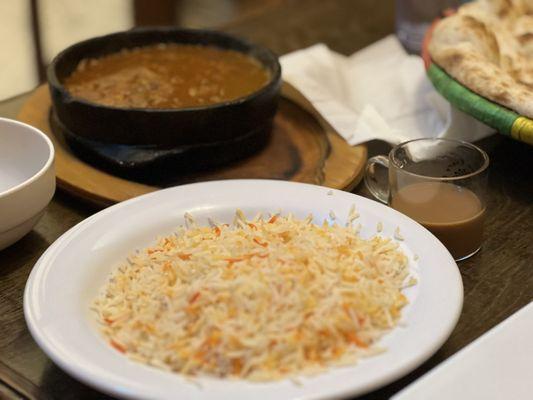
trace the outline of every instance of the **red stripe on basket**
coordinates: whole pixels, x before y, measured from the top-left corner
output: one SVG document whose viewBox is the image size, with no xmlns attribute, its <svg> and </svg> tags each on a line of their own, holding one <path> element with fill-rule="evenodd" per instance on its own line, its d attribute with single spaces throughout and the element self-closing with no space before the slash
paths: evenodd
<svg viewBox="0 0 533 400">
<path fill-rule="evenodd" d="M 426 33 L 423 40 L 422 46 L 422 50 L 421 55 L 423 59 L 426 71 L 430 66 L 432 61 L 429 52 L 428 46 L 431 39 L 432 34 L 437 24 L 440 20 L 440 18 L 436 18 L 432 23 L 426 32 Z"/>
<path fill-rule="evenodd" d="M 442 18 L 436 18 L 432 23 L 426 32 L 423 40 L 421 56 L 422 56 L 426 70 L 430 67 L 431 63 L 432 63 L 428 48 L 431 37 L 436 25 Z M 442 16 L 447 17 L 455 14 L 456 10 L 452 8 L 447 8 L 442 12 Z"/>
</svg>

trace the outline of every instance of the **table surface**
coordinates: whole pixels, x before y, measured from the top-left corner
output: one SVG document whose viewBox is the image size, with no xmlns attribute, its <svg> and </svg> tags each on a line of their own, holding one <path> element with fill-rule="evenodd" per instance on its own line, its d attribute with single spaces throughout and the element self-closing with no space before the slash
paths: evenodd
<svg viewBox="0 0 533 400">
<path fill-rule="evenodd" d="M 500 135 L 496 135 L 479 143 L 488 152 L 491 159 L 488 186 L 488 206 L 484 245 L 477 255 L 459 264 L 464 284 L 464 306 L 457 326 L 450 337 L 437 353 L 415 371 L 385 387 L 360 398 L 367 399 L 380 399 L 387 398 L 450 356 L 531 301 L 533 294 L 533 204 L 533 175 L 531 171 L 533 148 Z M 99 210 L 58 190 L 44 216 L 31 233 L 14 245 L 0 252 L 0 398 L 37 398 L 82 399 L 105 398 L 105 396 L 71 378 L 54 365 L 38 347 L 29 334 L 23 316 L 22 301 L 24 286 L 31 269 L 42 253 L 64 232 Z M 319 42 L 323 42 L 337 51 L 348 55 L 393 31 L 393 13 L 392 0 L 385 2 L 378 10 L 373 0 L 334 0 L 330 1 L 306 0 L 305 2 L 287 1 L 278 7 L 227 26 L 226 30 L 267 46 L 281 54 Z M 14 118 L 28 95 L 24 95 L 0 103 L 0 116 Z M 378 142 L 370 142 L 369 155 L 386 152 L 388 146 Z M 360 184 L 353 193 L 369 195 Z"/>
</svg>

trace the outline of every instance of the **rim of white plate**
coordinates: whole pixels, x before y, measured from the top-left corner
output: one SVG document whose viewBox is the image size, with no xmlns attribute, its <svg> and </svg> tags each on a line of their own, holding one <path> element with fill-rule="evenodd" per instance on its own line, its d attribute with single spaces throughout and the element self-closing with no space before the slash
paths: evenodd
<svg viewBox="0 0 533 400">
<path fill-rule="evenodd" d="M 310 193 L 316 191 L 316 195 L 323 195 L 332 198 L 339 197 L 352 200 L 371 208 L 376 208 L 385 215 L 392 215 L 401 222 L 414 227 L 425 236 L 431 235 L 434 249 L 452 267 L 447 272 L 450 280 L 449 285 L 452 290 L 445 327 L 431 340 L 431 344 L 426 346 L 401 365 L 367 382 L 354 386 L 346 386 L 323 393 L 303 393 L 297 397 L 301 399 L 317 399 L 347 396 L 357 394 L 362 394 L 382 386 L 410 372 L 437 351 L 453 331 L 461 312 L 463 300 L 463 289 L 461 276 L 454 260 L 444 246 L 423 227 L 409 218 L 377 202 L 346 192 L 308 184 L 268 180 L 228 180 L 197 183 L 166 189 L 148 194 L 117 204 L 99 212 L 81 222 L 66 232 L 51 245 L 37 262 L 28 279 L 24 295 L 24 313 L 30 332 L 43 351 L 61 368 L 69 374 L 92 387 L 112 395 L 128 398 L 158 398 L 151 389 L 151 385 L 135 387 L 135 392 L 128 391 L 128 380 L 117 380 L 115 374 L 111 377 L 102 370 L 90 370 L 90 363 L 77 362 L 75 355 L 61 352 L 53 338 L 49 337 L 39 323 L 35 310 L 40 305 L 38 300 L 42 293 L 47 273 L 52 267 L 55 257 L 70 243 L 85 230 L 114 213 L 126 212 L 140 202 L 148 202 L 159 197 L 172 196 L 178 193 L 199 189 L 210 190 L 215 192 L 220 189 L 231 190 L 239 189 L 249 193 L 259 189 L 272 189 L 291 190 L 299 188 Z M 198 392 L 198 395 L 208 396 L 208 392 Z M 140 364 L 138 368 L 152 368 Z M 263 386 L 257 386 L 258 390 L 265 390 Z M 227 384 L 244 381 L 228 381 Z M 266 386 L 275 386 L 277 381 Z M 158 374 L 169 374 L 158 370 Z"/>
</svg>

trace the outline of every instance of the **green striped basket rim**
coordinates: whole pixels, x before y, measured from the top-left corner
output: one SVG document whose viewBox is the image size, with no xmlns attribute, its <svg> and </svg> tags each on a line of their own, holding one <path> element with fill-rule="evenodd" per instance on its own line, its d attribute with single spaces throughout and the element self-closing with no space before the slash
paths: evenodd
<svg viewBox="0 0 533 400">
<path fill-rule="evenodd" d="M 426 32 L 423 43 L 422 50 L 422 55 L 428 76 L 436 89 L 440 93 L 452 104 L 461 110 L 486 124 L 501 133 L 512 137 L 517 140 L 533 145 L 533 120 L 489 100 L 468 89 L 449 75 L 431 60 L 428 49 L 432 34 L 440 18 L 437 18 Z M 446 16 L 452 14 L 454 10 L 447 10 Z"/>
<path fill-rule="evenodd" d="M 437 91 L 443 95 L 453 105 L 503 134 L 511 136 L 516 139 L 527 143 L 533 146 L 533 120 L 520 115 L 473 92 L 458 82 L 450 76 L 442 69 L 432 62 L 427 70 L 427 74 Z"/>
</svg>

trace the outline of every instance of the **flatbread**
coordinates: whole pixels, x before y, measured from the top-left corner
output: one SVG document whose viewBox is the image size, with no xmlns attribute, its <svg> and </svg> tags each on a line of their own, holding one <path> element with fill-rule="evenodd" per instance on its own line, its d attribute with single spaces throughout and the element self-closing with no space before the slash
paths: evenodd
<svg viewBox="0 0 533 400">
<path fill-rule="evenodd" d="M 440 66 L 449 74 L 471 90 L 522 115 L 533 118 L 533 0 L 478 0 L 461 6 L 457 13 L 440 21 L 434 29 L 429 46 L 429 52 L 434 62 Z"/>
</svg>

